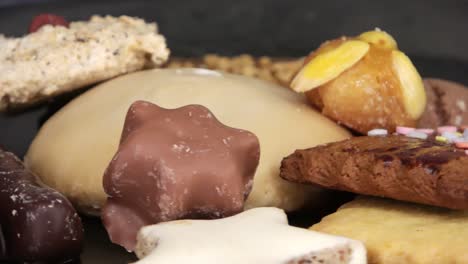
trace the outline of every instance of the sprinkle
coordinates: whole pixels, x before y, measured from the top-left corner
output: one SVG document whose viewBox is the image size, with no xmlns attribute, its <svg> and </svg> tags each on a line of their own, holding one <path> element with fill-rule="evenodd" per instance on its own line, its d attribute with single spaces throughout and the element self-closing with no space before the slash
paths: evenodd
<svg viewBox="0 0 468 264">
<path fill-rule="evenodd" d="M 464 141 L 466 142 L 459 142 L 455 143 L 456 147 L 464 149 L 468 149 L 468 142 Z"/>
<path fill-rule="evenodd" d="M 456 104 L 459 109 L 464 112 L 466 110 L 466 106 L 464 101 L 462 100 L 457 100 Z"/>
<path fill-rule="evenodd" d="M 381 136 L 388 135 L 388 131 L 385 129 L 375 129 L 368 131 L 367 135 L 370 136 Z"/>
<path fill-rule="evenodd" d="M 440 134 L 443 136 L 451 137 L 455 138 L 463 136 L 461 135 L 463 134 L 456 132 L 452 132 L 446 131 Z"/>
<path fill-rule="evenodd" d="M 434 129 L 416 129 L 417 132 L 420 132 L 430 135 L 434 133 Z"/>
<path fill-rule="evenodd" d="M 463 120 L 462 116 L 460 115 L 456 115 L 458 116 L 455 116 L 454 124 L 458 126 L 461 125 L 461 124 Z"/>
<path fill-rule="evenodd" d="M 406 134 L 407 137 L 416 138 L 423 139 L 427 139 L 428 135 L 424 133 L 416 131 L 413 131 Z"/>
<path fill-rule="evenodd" d="M 457 127 L 453 126 L 442 126 L 437 128 L 437 132 L 441 134 L 444 132 L 457 132 Z"/>
<path fill-rule="evenodd" d="M 415 131 L 415 128 L 408 127 L 398 126 L 396 128 L 396 132 L 399 134 L 405 135 L 409 133 L 410 132 Z"/>
<path fill-rule="evenodd" d="M 468 142 L 468 140 L 467 140 L 463 138 L 456 138 L 452 140 L 453 143 L 464 142 Z"/>
<path fill-rule="evenodd" d="M 465 154 L 468 155 L 468 150 L 465 150 Z"/>
<path fill-rule="evenodd" d="M 436 136 L 436 141 L 447 143 L 448 140 L 446 140 L 448 139 L 442 136 Z"/>
<path fill-rule="evenodd" d="M 445 131 L 447 132 L 444 132 L 440 135 L 448 139 L 448 141 L 452 141 L 458 138 L 460 138 L 460 136 L 458 132 L 451 132 Z"/>
</svg>

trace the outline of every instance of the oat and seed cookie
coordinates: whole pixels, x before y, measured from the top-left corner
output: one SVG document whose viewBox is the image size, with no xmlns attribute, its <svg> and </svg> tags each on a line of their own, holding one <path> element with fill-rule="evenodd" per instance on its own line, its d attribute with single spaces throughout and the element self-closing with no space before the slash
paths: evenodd
<svg viewBox="0 0 468 264">
<path fill-rule="evenodd" d="M 19 107 L 24 107 L 62 93 L 69 91 L 123 74 L 146 68 L 158 67 L 167 61 L 169 54 L 165 39 L 158 31 L 156 23 L 147 23 L 141 19 L 127 16 L 115 17 L 108 16 L 104 17 L 94 16 L 88 21 L 71 22 L 69 27 L 47 25 L 42 27 L 36 32 L 17 38 L 10 38 L 0 35 L 0 99 L 0 111 L 10 110 Z"/>
</svg>

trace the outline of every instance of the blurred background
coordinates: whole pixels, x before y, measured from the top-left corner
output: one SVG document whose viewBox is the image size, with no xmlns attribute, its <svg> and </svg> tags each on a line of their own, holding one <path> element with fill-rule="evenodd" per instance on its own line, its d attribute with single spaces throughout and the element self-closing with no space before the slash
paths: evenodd
<svg viewBox="0 0 468 264">
<path fill-rule="evenodd" d="M 162 0 L 147 1 L 139 0 L 117 0 L 113 1 L 69 0 L 48 1 L 40 0 L 0 0 L 0 33 L 17 36 L 24 34 L 33 16 L 43 12 L 55 13 L 64 16 L 69 20 L 86 19 L 93 14 L 132 15 L 158 22 L 162 32 L 167 38 L 174 55 L 181 56 L 197 56 L 209 52 L 228 54 L 250 53 L 256 55 L 303 56 L 316 47 L 324 40 L 334 38 L 341 35 L 352 35 L 377 27 L 387 31 L 396 38 L 401 49 L 411 55 L 448 58 L 456 60 L 468 60 L 468 36 L 467 32 L 468 18 L 468 1 L 464 0 L 441 1 L 437 0 L 401 0 L 385 1 L 363 0 L 327 0 L 323 1 L 305 0 L 194 0 L 190 1 Z"/>
</svg>

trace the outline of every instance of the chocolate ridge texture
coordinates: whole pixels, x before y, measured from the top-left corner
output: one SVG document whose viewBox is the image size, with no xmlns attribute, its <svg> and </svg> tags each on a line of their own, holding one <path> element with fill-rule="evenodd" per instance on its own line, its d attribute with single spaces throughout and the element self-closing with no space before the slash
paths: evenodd
<svg viewBox="0 0 468 264">
<path fill-rule="evenodd" d="M 292 182 L 313 184 L 328 188 L 375 196 L 386 197 L 406 201 L 455 209 L 468 209 L 468 157 L 463 150 L 456 148 L 452 145 L 402 136 L 377 136 L 375 137 L 357 137 L 342 141 L 303 150 L 297 150 L 282 161 L 281 172 L 281 177 Z"/>
</svg>

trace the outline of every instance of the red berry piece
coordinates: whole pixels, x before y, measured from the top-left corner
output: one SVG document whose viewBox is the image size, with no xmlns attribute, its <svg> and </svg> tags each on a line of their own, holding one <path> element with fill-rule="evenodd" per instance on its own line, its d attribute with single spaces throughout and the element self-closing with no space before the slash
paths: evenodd
<svg viewBox="0 0 468 264">
<path fill-rule="evenodd" d="M 48 24 L 53 25 L 59 25 L 67 27 L 69 23 L 66 21 L 64 17 L 52 14 L 41 14 L 37 16 L 32 20 L 32 21 L 29 28 L 29 33 L 35 32 L 41 27 Z"/>
</svg>

